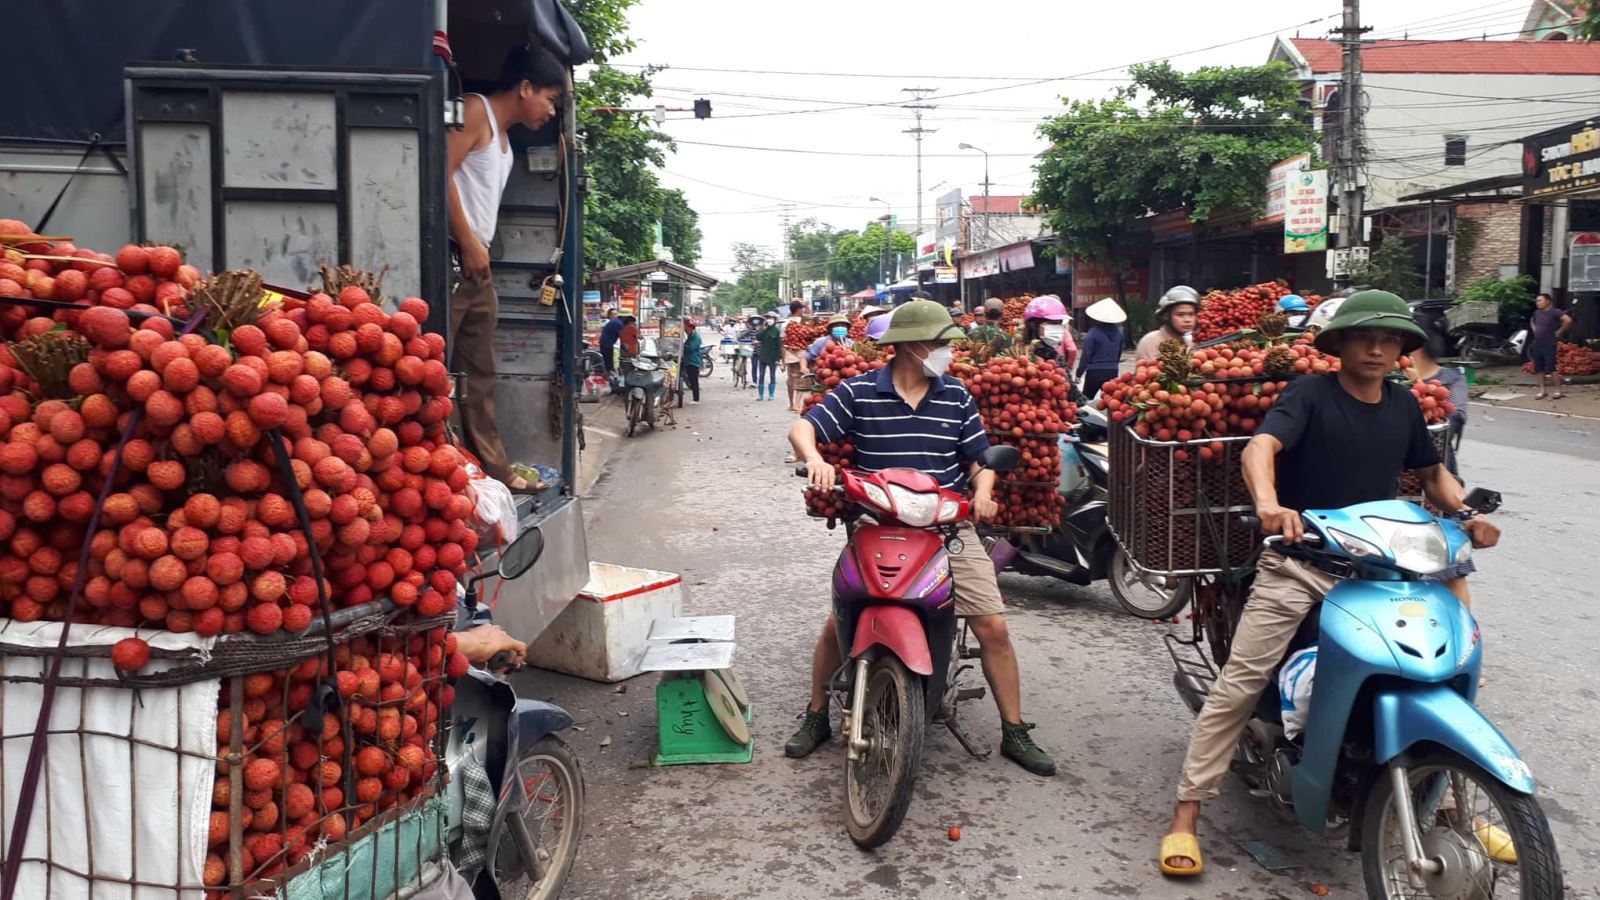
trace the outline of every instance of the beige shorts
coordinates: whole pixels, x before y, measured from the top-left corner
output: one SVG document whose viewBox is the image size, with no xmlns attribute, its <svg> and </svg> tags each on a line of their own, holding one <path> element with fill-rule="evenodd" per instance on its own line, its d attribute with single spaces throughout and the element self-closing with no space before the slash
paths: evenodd
<svg viewBox="0 0 1600 900">
<path fill-rule="evenodd" d="M 1005 613 L 1004 601 L 1000 591 L 993 562 L 986 551 L 978 534 L 971 523 L 961 523 L 958 533 L 963 545 L 962 553 L 949 556 L 951 573 L 955 581 L 954 593 L 956 614 L 961 618 Z"/>
</svg>

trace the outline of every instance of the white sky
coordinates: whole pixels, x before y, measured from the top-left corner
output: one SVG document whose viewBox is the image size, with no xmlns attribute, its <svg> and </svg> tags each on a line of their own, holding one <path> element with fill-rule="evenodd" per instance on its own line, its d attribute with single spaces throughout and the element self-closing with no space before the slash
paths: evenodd
<svg viewBox="0 0 1600 900">
<path fill-rule="evenodd" d="M 829 0 L 787 5 L 761 0 L 643 0 L 629 18 L 638 49 L 616 63 L 669 65 L 654 78 L 660 103 L 688 108 L 696 96 L 713 101 L 713 119 L 695 121 L 689 113 L 671 113 L 664 129 L 681 143 L 661 176 L 665 186 L 681 188 L 702 218 L 702 269 L 720 278 L 728 275 L 735 240 L 781 248 L 781 204 L 792 201 L 794 219 L 813 217 L 839 228 L 858 228 L 886 210 L 873 196 L 887 200 L 903 224 L 917 220 L 916 166 L 911 113 L 893 105 L 909 99 L 903 87 L 933 87 L 923 125 L 938 131 L 924 136 L 922 221 L 932 229 L 934 199 L 957 186 L 968 196 L 981 194 L 983 155 L 957 149 L 963 141 L 988 150 L 993 194 L 1025 194 L 1031 189 L 1031 157 L 1044 147 L 1034 127 L 1061 106 L 1060 97 L 1095 98 L 1124 81 L 1128 63 L 1169 57 L 1178 68 L 1265 62 L 1275 34 L 1317 37 L 1339 23 L 1339 0 L 1294 4 L 1261 0 L 1152 0 L 1132 6 L 1054 0 L 894 3 Z M 1375 37 L 1512 39 L 1523 25 L 1531 0 L 1365 0 L 1361 14 Z M 702 146 L 688 142 L 821 151 L 809 154 Z M 798 74 L 693 71 L 691 67 L 779 71 Z M 1000 79 L 1062 79 L 1034 85 Z M 876 104 L 865 108 L 836 109 L 846 104 Z M 891 154 L 884 158 L 830 153 Z"/>
</svg>

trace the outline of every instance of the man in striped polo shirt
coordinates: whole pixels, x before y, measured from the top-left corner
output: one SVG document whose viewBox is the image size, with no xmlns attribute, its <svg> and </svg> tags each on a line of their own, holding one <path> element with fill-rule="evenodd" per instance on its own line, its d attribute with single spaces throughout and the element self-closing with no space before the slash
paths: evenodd
<svg viewBox="0 0 1600 900">
<path fill-rule="evenodd" d="M 891 468 L 916 468 L 953 490 L 971 488 L 973 517 L 980 521 L 992 517 L 997 509 L 993 496 L 996 473 L 978 468 L 977 459 L 989 445 L 974 400 L 960 381 L 944 374 L 951 361 L 950 341 L 964 336 L 942 304 L 919 299 L 894 310 L 890 327 L 878 343 L 897 345 L 892 365 L 844 381 L 793 425 L 788 436 L 798 458 L 806 462 L 812 486 L 826 490 L 834 486 L 835 472 L 818 451 L 818 441 L 833 442 L 848 438 L 855 448 L 855 467 L 868 472 Z M 1033 726 L 1022 720 L 1019 669 L 1003 616 L 1004 608 L 993 565 L 970 521 L 959 525 L 963 551 L 950 557 L 956 615 L 965 618 L 981 645 L 983 667 L 1002 720 L 1002 754 L 1036 775 L 1055 775 L 1055 762 L 1028 735 Z M 830 614 L 813 655 L 811 699 L 799 730 L 784 746 L 788 756 L 801 758 L 832 737 L 825 681 L 842 665 L 833 618 Z"/>
</svg>

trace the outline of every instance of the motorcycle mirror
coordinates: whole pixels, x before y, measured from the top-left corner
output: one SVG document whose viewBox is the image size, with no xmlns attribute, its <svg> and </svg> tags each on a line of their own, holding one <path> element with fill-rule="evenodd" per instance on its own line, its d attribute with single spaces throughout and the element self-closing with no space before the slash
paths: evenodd
<svg viewBox="0 0 1600 900">
<path fill-rule="evenodd" d="M 523 532 L 500 554 L 497 567 L 497 573 L 500 578 L 508 580 L 519 577 L 532 567 L 542 554 L 545 544 L 542 531 L 535 527 Z"/>
<path fill-rule="evenodd" d="M 1464 498 L 1465 505 L 1482 513 L 1491 513 L 1497 510 L 1502 502 L 1502 497 L 1499 492 L 1475 486 Z"/>
<path fill-rule="evenodd" d="M 984 468 L 1000 473 L 1008 472 L 1016 468 L 1021 462 L 1021 455 L 1017 448 L 1008 445 L 998 444 L 991 446 L 980 455 L 978 462 Z"/>
</svg>

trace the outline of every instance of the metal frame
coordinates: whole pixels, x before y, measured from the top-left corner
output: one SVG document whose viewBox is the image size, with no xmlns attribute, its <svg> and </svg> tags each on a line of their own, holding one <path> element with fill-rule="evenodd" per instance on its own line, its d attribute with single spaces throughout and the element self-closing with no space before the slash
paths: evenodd
<svg viewBox="0 0 1600 900">
<path fill-rule="evenodd" d="M 423 70 L 385 69 L 326 69 L 273 66 L 203 66 L 175 63 L 129 66 L 124 70 L 129 162 L 131 232 L 137 242 L 147 240 L 141 214 L 146 200 L 139 171 L 144 149 L 140 122 L 169 122 L 207 125 L 211 144 L 211 213 L 212 269 L 226 270 L 225 215 L 228 201 L 287 201 L 333 204 L 337 214 L 339 263 L 351 263 L 350 127 L 412 130 L 418 135 L 419 285 L 423 296 L 447 299 L 449 271 L 445 170 L 444 125 L 434 113 L 443 103 L 443 72 Z M 222 92 L 281 92 L 298 90 L 333 94 L 335 105 L 335 163 L 338 180 L 335 189 L 228 187 L 224 184 Z M 401 106 L 391 116 L 368 116 L 351 99 L 375 95 L 414 98 L 415 115 Z M 443 333 L 448 314 L 447 303 L 436 303 L 426 328 Z M 162 103 L 163 95 L 171 97 L 175 91 L 202 102 L 187 110 Z"/>
</svg>

